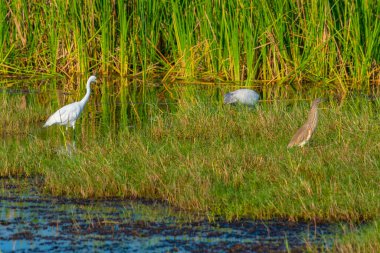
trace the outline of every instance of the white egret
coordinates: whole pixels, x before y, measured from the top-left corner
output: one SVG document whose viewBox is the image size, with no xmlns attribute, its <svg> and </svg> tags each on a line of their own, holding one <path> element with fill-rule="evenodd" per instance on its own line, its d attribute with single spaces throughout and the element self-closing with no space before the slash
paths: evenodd
<svg viewBox="0 0 380 253">
<path fill-rule="evenodd" d="M 234 104 L 238 103 L 250 106 L 254 106 L 258 101 L 260 97 L 258 93 L 253 90 L 247 89 L 238 89 L 238 90 L 230 92 L 224 95 L 224 104 Z"/>
<path fill-rule="evenodd" d="M 88 101 L 90 96 L 91 90 L 90 86 L 92 82 L 96 82 L 96 76 L 90 76 L 90 77 L 87 82 L 86 87 L 86 93 L 82 100 L 66 105 L 58 110 L 52 115 L 50 116 L 46 122 L 43 127 L 47 127 L 55 124 L 62 125 L 66 125 L 66 130 L 69 126 L 73 128 L 75 133 L 75 123 L 78 118 L 83 110 L 84 107 Z"/>
</svg>

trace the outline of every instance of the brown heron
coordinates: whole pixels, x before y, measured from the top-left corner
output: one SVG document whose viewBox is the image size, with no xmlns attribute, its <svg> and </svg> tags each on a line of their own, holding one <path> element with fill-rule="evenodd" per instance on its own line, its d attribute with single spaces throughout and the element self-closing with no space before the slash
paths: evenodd
<svg viewBox="0 0 380 253">
<path fill-rule="evenodd" d="M 294 146 L 298 146 L 303 147 L 310 139 L 316 128 L 318 121 L 318 104 L 323 101 L 322 100 L 321 98 L 318 98 L 313 101 L 306 123 L 300 128 L 298 130 L 293 137 L 289 143 L 287 147 L 290 148 Z"/>
</svg>

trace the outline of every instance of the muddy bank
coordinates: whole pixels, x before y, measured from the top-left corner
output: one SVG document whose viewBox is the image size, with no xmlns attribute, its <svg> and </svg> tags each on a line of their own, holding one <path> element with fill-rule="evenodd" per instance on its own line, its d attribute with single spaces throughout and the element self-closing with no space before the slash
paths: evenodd
<svg viewBox="0 0 380 253">
<path fill-rule="evenodd" d="M 0 238 L 0 248 L 3 253 L 15 250 L 25 250 L 42 252 L 63 251 L 120 251 L 187 252 L 282 252 L 289 248 L 293 251 L 302 251 L 310 245 L 326 248 L 331 245 L 333 236 L 339 229 L 338 225 L 301 222 L 296 223 L 278 220 L 261 221 L 243 220 L 236 222 L 227 222 L 221 219 L 211 222 L 201 215 L 197 215 L 176 210 L 162 203 L 147 201 L 111 199 L 103 200 L 82 200 L 54 197 L 41 194 L 38 186 L 34 180 L 15 180 L 1 179 Z"/>
</svg>

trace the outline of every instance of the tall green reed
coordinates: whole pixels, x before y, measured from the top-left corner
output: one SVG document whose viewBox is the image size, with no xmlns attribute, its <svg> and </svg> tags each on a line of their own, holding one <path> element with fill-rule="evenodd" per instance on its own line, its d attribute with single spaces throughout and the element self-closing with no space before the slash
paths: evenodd
<svg viewBox="0 0 380 253">
<path fill-rule="evenodd" d="M 344 92 L 352 88 L 369 89 L 369 79 L 377 80 L 379 76 L 379 50 L 376 43 L 380 30 L 378 15 L 380 8 L 376 0 L 371 0 L 354 3 L 350 1 L 326 2 L 317 1 L 297 2 L 292 1 L 276 2 L 262 0 L 248 1 L 156 1 L 152 2 L 130 1 L 74 1 L 70 3 L 59 1 L 52 1 L 43 4 L 36 1 L 19 0 L 0 3 L 0 10 L 5 18 L 0 33 L 0 41 L 4 46 L 0 49 L 3 62 L 0 69 L 4 73 L 12 67 L 14 72 L 29 73 L 37 71 L 44 74 L 59 72 L 68 75 L 78 72 L 85 73 L 90 71 L 147 77 L 162 73 L 167 81 L 176 78 L 242 81 L 246 84 L 255 80 L 264 80 L 272 82 L 289 83 L 294 90 L 299 86 L 310 86 L 312 82 L 326 81 L 334 83 L 337 91 Z M 347 80 L 351 80 L 351 84 L 343 84 Z"/>
<path fill-rule="evenodd" d="M 117 7 L 118 12 L 117 14 L 119 26 L 119 32 L 118 30 L 119 38 L 119 45 L 118 47 L 116 46 L 119 52 L 118 56 L 117 54 L 118 63 L 115 67 L 121 76 L 125 76 L 128 72 L 128 68 L 129 64 L 128 58 L 129 54 L 128 53 L 129 45 L 128 40 L 129 42 L 129 28 L 128 24 L 130 21 L 130 17 L 129 19 L 128 14 L 127 3 L 123 0 L 118 0 L 118 9 Z"/>
</svg>

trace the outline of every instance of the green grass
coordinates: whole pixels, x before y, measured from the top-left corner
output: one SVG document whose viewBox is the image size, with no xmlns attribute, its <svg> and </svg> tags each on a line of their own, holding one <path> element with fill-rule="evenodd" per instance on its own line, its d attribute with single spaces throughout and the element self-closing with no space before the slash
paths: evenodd
<svg viewBox="0 0 380 253">
<path fill-rule="evenodd" d="M 349 232 L 337 241 L 332 251 L 337 252 L 378 252 L 380 248 L 380 227 L 379 220 L 377 219 L 358 231 L 353 232 Z"/>
<path fill-rule="evenodd" d="M 327 81 L 334 84 L 334 89 L 344 93 L 350 88 L 360 88 L 368 91 L 370 83 L 379 79 L 379 48 L 376 43 L 380 33 L 380 23 L 378 16 L 380 5 L 374 0 L 353 3 L 347 0 L 342 1 L 324 2 L 315 0 L 304 2 L 295 2 L 291 0 L 277 2 L 260 0 L 250 1 L 230 1 L 212 2 L 200 0 L 194 1 L 181 1 L 167 0 L 151 2 L 131 1 L 80 1 L 74 0 L 69 3 L 62 1 L 46 2 L 18 0 L 0 3 L 0 12 L 4 14 L 0 35 L 0 74 L 32 74 L 36 73 L 73 75 L 79 72 L 83 73 L 94 72 L 106 74 L 117 73 L 124 76 L 156 77 L 163 74 L 167 80 L 180 79 L 195 79 L 251 82 L 255 80 L 264 80 L 272 82 L 289 83 L 294 88 L 306 82 Z"/>
<path fill-rule="evenodd" d="M 5 92 L 0 93 L 0 94 L 0 107 L 1 115 L 0 134 L 3 136 L 8 136 L 12 137 L 16 135 L 20 136 L 24 136 L 31 132 L 31 129 L 33 129 L 33 125 L 37 125 L 43 120 L 43 116 L 46 112 L 42 106 L 34 106 L 35 101 L 30 101 L 36 98 L 32 98 L 26 94 L 22 94 L 13 95 L 13 99 Z"/>
<path fill-rule="evenodd" d="M 380 134 L 378 111 L 378 102 L 352 98 L 339 105 L 330 100 L 321 104 L 319 125 L 311 142 L 303 148 L 286 149 L 287 144 L 292 135 L 305 119 L 310 106 L 308 102 L 289 103 L 285 102 L 262 103 L 254 110 L 241 107 L 222 107 L 217 104 L 207 104 L 196 99 L 179 101 L 180 107 L 170 113 L 157 110 L 149 120 L 143 122 L 134 129 L 114 131 L 108 128 L 93 131 L 81 122 L 77 127 L 77 150 L 71 153 L 67 152 L 58 126 L 36 132 L 19 141 L 9 141 L 0 146 L 0 176 L 42 176 L 44 180 L 44 190 L 52 194 L 86 198 L 113 196 L 158 199 L 183 209 L 206 213 L 211 217 L 219 215 L 231 220 L 246 217 L 257 219 L 282 218 L 293 220 L 344 221 L 352 222 L 378 220 L 380 208 L 380 169 Z M 343 239 L 339 239 L 333 251 L 380 248 L 371 242 L 378 242 L 376 221 L 368 229 L 347 235 Z M 36 113 L 21 114 L 11 113 L 14 122 L 33 122 L 39 119 Z M 92 117 L 83 117 L 84 121 L 92 122 Z M 112 118 L 115 112 L 109 112 L 107 118 Z M 10 109 L 3 105 L 2 113 Z"/>
<path fill-rule="evenodd" d="M 279 102 L 262 106 L 256 110 L 247 110 L 243 108 L 211 107 L 201 103 L 193 104 L 183 102 L 181 109 L 172 114 L 162 113 L 137 130 L 119 132 L 117 136 L 113 134 L 91 138 L 84 133 L 79 134 L 77 153 L 70 157 L 61 152 L 62 140 L 58 138 L 41 139 L 35 136 L 26 141 L 26 146 L 3 146 L 2 154 L 11 154 L 2 159 L 2 176 L 14 173 L 42 174 L 46 181 L 46 189 L 55 194 L 65 194 L 78 197 L 127 196 L 161 199 L 181 208 L 205 211 L 230 218 L 249 217 L 261 218 L 282 217 L 291 219 L 350 220 L 372 219 L 376 217 L 379 210 L 379 145 L 380 137 L 376 106 L 354 101 L 341 107 L 326 102 L 322 107 L 319 127 L 311 143 L 303 149 L 296 148 L 288 150 L 286 146 L 291 136 L 306 117 L 309 104 L 290 106 Z M 49 135 L 60 135 L 58 128 L 47 129 Z M 23 155 L 22 160 L 17 154 Z"/>
</svg>

